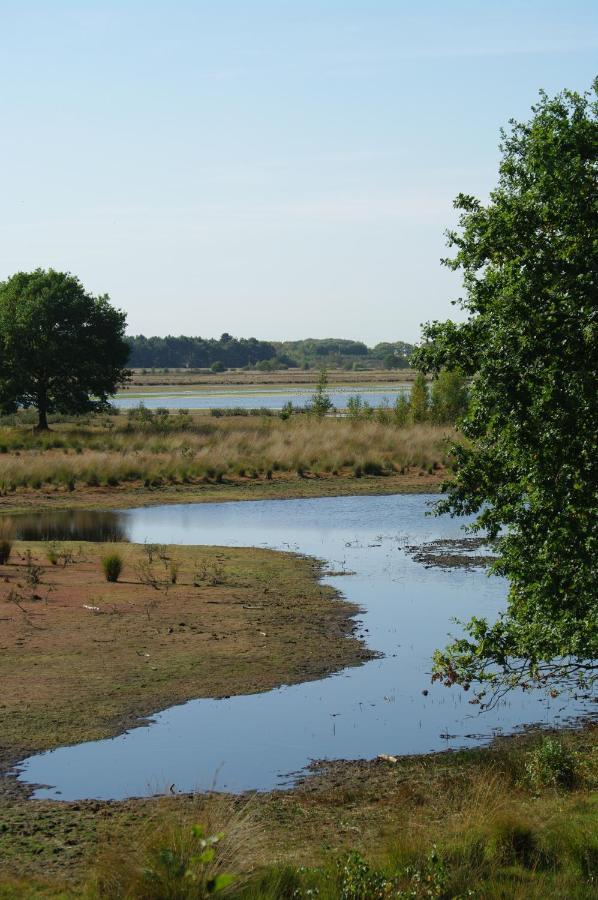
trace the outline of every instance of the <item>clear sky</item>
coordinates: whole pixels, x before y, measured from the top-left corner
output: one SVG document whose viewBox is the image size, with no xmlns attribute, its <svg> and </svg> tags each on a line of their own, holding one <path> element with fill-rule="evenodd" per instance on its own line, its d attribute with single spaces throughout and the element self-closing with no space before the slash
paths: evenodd
<svg viewBox="0 0 598 900">
<path fill-rule="evenodd" d="M 335 336 L 366 340 L 416 340 L 421 321 L 455 315 L 449 300 L 459 295 L 460 280 L 438 265 L 445 250 L 444 229 L 453 223 L 452 199 L 460 190 L 484 197 L 496 181 L 499 129 L 511 117 L 526 119 L 539 90 L 588 89 L 598 67 L 598 3 L 594 0 L 419 0 L 70 0 L 0 0 L 0 280 L 17 270 L 49 266 L 74 272 L 93 293 L 109 293 L 114 303 L 128 311 L 130 333 L 258 336 L 271 339 Z"/>
</svg>

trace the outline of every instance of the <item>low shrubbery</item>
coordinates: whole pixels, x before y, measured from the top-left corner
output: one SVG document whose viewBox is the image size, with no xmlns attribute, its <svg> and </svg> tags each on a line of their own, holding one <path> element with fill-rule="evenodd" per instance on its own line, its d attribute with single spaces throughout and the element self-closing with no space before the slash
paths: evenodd
<svg viewBox="0 0 598 900">
<path fill-rule="evenodd" d="M 106 581 L 111 582 L 117 582 L 122 572 L 123 566 L 123 561 L 122 557 L 119 553 L 113 552 L 106 555 L 102 558 L 102 568 Z"/>
</svg>

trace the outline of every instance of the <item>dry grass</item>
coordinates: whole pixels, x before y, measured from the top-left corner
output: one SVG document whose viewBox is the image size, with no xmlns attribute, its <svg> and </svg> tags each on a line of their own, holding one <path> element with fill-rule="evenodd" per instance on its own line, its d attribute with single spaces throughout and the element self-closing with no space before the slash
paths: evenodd
<svg viewBox="0 0 598 900">
<path fill-rule="evenodd" d="M 448 464 L 444 440 L 454 434 L 450 427 L 420 425 L 401 428 L 376 421 L 318 420 L 302 416 L 285 421 L 276 418 L 250 419 L 233 417 L 210 421 L 193 418 L 185 429 L 170 428 L 162 432 L 129 424 L 110 429 L 80 429 L 64 426 L 42 436 L 22 428 L 0 429 L 0 490 L 4 494 L 24 489 L 38 490 L 52 486 L 69 491 L 102 486 L 115 487 L 121 484 L 139 483 L 154 487 L 164 484 L 190 484 L 203 481 L 247 480 L 260 477 L 275 478 L 277 473 L 344 475 L 381 475 L 414 471 L 434 472 Z"/>
<path fill-rule="evenodd" d="M 170 369 L 167 373 L 158 368 L 153 371 L 149 370 L 134 369 L 125 389 L 137 392 L 141 389 L 154 390 L 158 387 L 171 388 L 181 386 L 211 389 L 216 386 L 237 386 L 314 385 L 318 383 L 319 370 L 288 369 L 270 372 L 248 371 L 232 369 L 222 373 L 215 373 L 205 370 Z M 407 369 L 396 370 L 376 369 L 360 370 L 328 369 L 328 377 L 331 388 L 337 385 L 358 385 L 400 383 L 406 383 L 414 380 L 417 372 Z"/>
</svg>

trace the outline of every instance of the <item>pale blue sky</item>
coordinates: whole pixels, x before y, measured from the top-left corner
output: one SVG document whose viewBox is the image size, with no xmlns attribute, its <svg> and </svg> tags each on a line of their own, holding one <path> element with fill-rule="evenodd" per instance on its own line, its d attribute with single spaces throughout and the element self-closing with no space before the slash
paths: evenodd
<svg viewBox="0 0 598 900">
<path fill-rule="evenodd" d="M 499 129 L 512 116 L 526 119 L 539 90 L 588 89 L 598 67 L 598 5 L 595 1 L 503 0 L 405 2 L 401 0 L 95 0 L 0 1 L 0 279 L 19 269 L 51 266 L 76 272 L 92 292 L 105 292 L 128 313 L 131 333 L 219 335 L 222 331 L 273 339 L 337 336 L 366 340 L 417 339 L 421 321 L 455 314 L 449 300 L 459 295 L 459 280 L 440 267 L 445 228 L 453 223 L 452 198 L 461 190 L 483 197 L 496 181 Z"/>
</svg>

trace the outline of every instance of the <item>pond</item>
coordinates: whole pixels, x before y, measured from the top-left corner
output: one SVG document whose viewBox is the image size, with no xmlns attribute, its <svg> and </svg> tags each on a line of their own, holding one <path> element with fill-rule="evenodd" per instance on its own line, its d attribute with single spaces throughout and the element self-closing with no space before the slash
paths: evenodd
<svg viewBox="0 0 598 900">
<path fill-rule="evenodd" d="M 385 655 L 321 680 L 279 688 L 268 692 L 220 699 L 197 699 L 156 714 L 150 723 L 114 738 L 62 748 L 29 758 L 19 766 L 22 782 L 50 786 L 36 789 L 34 797 L 71 800 L 87 798 L 118 799 L 157 793 L 173 785 L 176 791 L 215 789 L 234 792 L 285 787 L 313 760 L 371 758 L 379 754 L 412 754 L 481 744 L 497 733 L 510 732 L 530 723 L 551 724 L 584 712 L 582 703 L 531 693 L 515 693 L 493 711 L 482 713 L 468 702 L 472 695 L 430 683 L 430 656 L 456 628 L 451 617 L 467 618 L 474 613 L 494 618 L 505 604 L 506 582 L 487 576 L 482 568 L 428 568 L 413 559 L 408 546 L 445 538 L 463 537 L 460 521 L 426 516 L 434 496 L 396 495 L 150 507 L 97 515 L 100 534 L 114 530 L 137 542 L 270 547 L 320 557 L 335 574 L 324 578 L 364 611 L 358 615 L 359 632 L 369 647 Z M 56 515 L 56 534 L 66 534 L 69 514 Z M 46 519 L 43 534 L 53 537 Z M 83 521 L 89 535 L 90 520 Z"/>
<path fill-rule="evenodd" d="M 191 409 L 232 408 L 255 409 L 264 408 L 281 410 L 286 403 L 291 402 L 297 407 L 305 407 L 312 398 L 315 388 L 310 389 L 289 387 L 279 390 L 264 388 L 257 388 L 238 390 L 191 391 L 119 394 L 111 401 L 114 406 L 123 409 L 135 408 L 142 403 L 147 408 Z M 372 385 L 365 388 L 356 386 L 340 387 L 331 386 L 327 392 L 335 408 L 341 410 L 346 409 L 348 398 L 352 396 L 358 396 L 373 407 L 379 407 L 387 404 L 392 406 L 401 394 L 408 394 L 411 386 L 407 384 Z"/>
</svg>

